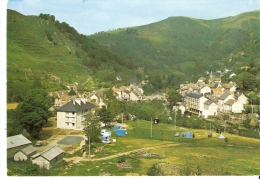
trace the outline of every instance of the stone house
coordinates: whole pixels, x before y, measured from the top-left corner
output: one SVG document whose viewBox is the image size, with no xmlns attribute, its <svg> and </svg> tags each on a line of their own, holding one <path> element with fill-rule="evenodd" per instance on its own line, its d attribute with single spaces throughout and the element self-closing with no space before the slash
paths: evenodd
<svg viewBox="0 0 260 179">
<path fill-rule="evenodd" d="M 210 87 L 205 85 L 206 86 L 201 87 L 200 89 L 200 93 L 204 95 L 205 94 L 211 94 L 212 91 Z"/>
<path fill-rule="evenodd" d="M 213 95 L 218 97 L 222 95 L 224 91 L 224 88 L 218 83 L 213 83 L 215 84 L 211 84 L 210 87 L 212 91 L 212 93 Z"/>
<path fill-rule="evenodd" d="M 240 103 L 244 104 L 248 104 L 248 99 L 242 92 L 239 96 L 238 94 L 238 98 L 237 98 Z"/>
<path fill-rule="evenodd" d="M 231 113 L 232 111 L 232 107 L 235 102 L 235 100 L 234 99 L 230 99 L 226 101 L 223 105 L 223 107 L 222 112 L 227 113 Z"/>
<path fill-rule="evenodd" d="M 89 97 L 91 101 L 96 102 L 94 103 L 98 103 L 99 102 L 99 98 L 95 93 L 91 95 L 89 96 L 91 97 Z"/>
<path fill-rule="evenodd" d="M 224 89 L 224 93 L 233 94 L 236 92 L 236 83 L 235 83 L 231 81 L 232 82 L 230 82 L 226 84 L 222 84 L 222 86 Z"/>
<path fill-rule="evenodd" d="M 219 97 L 218 104 L 218 111 L 222 112 L 227 111 L 229 111 L 229 107 L 230 103 L 229 105 L 230 101 L 228 104 L 227 103 L 224 110 L 224 105 L 227 101 L 231 99 L 234 100 L 235 100 L 233 96 L 229 94 L 225 93 L 223 94 Z"/>
<path fill-rule="evenodd" d="M 121 89 L 117 87 L 113 87 L 112 89 L 114 96 L 115 94 L 116 99 L 122 99 L 122 93 Z"/>
<path fill-rule="evenodd" d="M 206 118 L 209 116 L 213 116 L 217 115 L 217 111 L 218 107 L 217 103 L 209 99 L 205 101 L 204 104 L 204 108 L 202 112 L 203 117 Z"/>
<path fill-rule="evenodd" d="M 244 110 L 244 106 L 241 102 L 236 100 L 233 104 L 232 107 L 232 113 L 242 113 Z"/>
</svg>

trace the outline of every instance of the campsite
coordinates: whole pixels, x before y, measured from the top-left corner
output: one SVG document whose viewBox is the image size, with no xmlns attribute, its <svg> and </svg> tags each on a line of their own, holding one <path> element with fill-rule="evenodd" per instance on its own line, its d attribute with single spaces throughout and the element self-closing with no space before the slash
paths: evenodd
<svg viewBox="0 0 260 179">
<path fill-rule="evenodd" d="M 200 130 L 190 129 L 162 123 L 152 125 L 152 132 L 151 129 L 151 121 L 138 120 L 134 121 L 126 121 L 122 124 L 127 131 L 127 134 L 120 135 L 116 135 L 116 130 L 112 127 L 106 130 L 111 132 L 110 139 L 111 143 L 96 142 L 90 149 L 90 154 L 95 157 L 89 159 L 87 155 L 83 156 L 83 152 L 79 149 L 79 145 L 76 145 L 77 150 L 73 153 L 70 152 L 71 148 L 65 148 L 67 153 L 64 157 L 64 161 L 44 175 L 57 176 L 103 176 L 107 175 L 118 176 L 125 176 L 129 175 L 133 176 L 162 175 L 175 175 L 179 176 L 196 175 L 208 176 L 217 175 L 258 175 L 260 170 L 260 164 L 258 158 L 260 151 L 260 140 L 243 137 L 227 133 L 221 133 L 226 138 L 228 138 L 228 142 L 218 138 L 221 134 L 212 131 L 212 137 L 208 139 L 208 130 Z M 55 134 L 55 120 L 53 120 L 54 125 L 44 128 L 42 132 L 46 136 L 50 131 L 54 137 Z M 188 134 L 189 138 L 182 137 L 182 134 Z M 181 133 L 179 137 L 174 137 L 177 132 Z M 56 137 L 60 139 L 62 137 L 58 135 Z M 43 140 L 43 143 L 47 143 L 47 140 Z M 100 139 L 103 137 L 100 133 Z M 125 162 L 118 163 L 122 160 Z M 194 134 L 194 138 L 190 137 Z"/>
</svg>

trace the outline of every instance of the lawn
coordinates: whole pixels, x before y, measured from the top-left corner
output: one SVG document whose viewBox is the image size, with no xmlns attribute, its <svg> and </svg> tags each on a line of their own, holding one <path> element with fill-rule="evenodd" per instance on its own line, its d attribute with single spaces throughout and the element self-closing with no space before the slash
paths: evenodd
<svg viewBox="0 0 260 179">
<path fill-rule="evenodd" d="M 17 107 L 19 103 L 8 103 L 7 105 L 7 109 L 16 109 L 16 107 Z"/>
<path fill-rule="evenodd" d="M 139 155 L 137 152 L 107 160 L 99 161 L 83 161 L 77 164 L 68 163 L 63 166 L 64 170 L 52 170 L 53 175 L 78 176 L 95 176 L 109 174 L 117 176 L 136 175 L 147 175 L 148 170 L 153 166 L 157 166 L 157 172 L 158 175 L 207 175 L 211 176 L 220 175 L 242 175 L 244 176 L 259 175 L 260 171 L 259 155 L 260 153 L 260 140 L 243 137 L 225 133 L 222 134 L 228 139 L 228 142 L 217 138 L 219 134 L 214 133 L 212 138 L 206 137 L 209 131 L 203 130 L 197 130 L 181 128 L 177 126 L 176 128 L 172 125 L 162 123 L 152 126 L 152 138 L 151 135 L 151 124 L 149 121 L 139 120 L 135 122 L 131 121 L 126 121 L 128 134 L 124 137 L 116 136 L 112 128 L 112 138 L 117 140 L 115 143 L 109 144 L 98 143 L 94 144 L 96 148 L 91 150 L 91 154 L 95 154 L 95 158 L 99 158 L 116 154 L 146 147 L 155 147 L 145 151 L 149 153 L 164 156 L 163 158 L 144 157 Z M 195 139 L 186 139 L 182 137 L 174 137 L 175 132 L 181 132 L 184 131 L 190 131 L 195 135 Z M 127 163 L 130 163 L 132 168 L 118 168 L 118 160 L 123 157 Z M 98 152 L 98 148 L 105 149 L 105 152 Z M 167 146 L 167 144 L 177 144 L 173 146 Z M 165 166 L 160 168 L 159 166 Z"/>
</svg>

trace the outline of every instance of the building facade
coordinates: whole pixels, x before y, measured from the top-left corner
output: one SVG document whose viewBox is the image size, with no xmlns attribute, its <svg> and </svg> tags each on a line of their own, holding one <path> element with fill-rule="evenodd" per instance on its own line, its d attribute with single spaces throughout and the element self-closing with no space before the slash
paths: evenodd
<svg viewBox="0 0 260 179">
<path fill-rule="evenodd" d="M 96 111 L 95 110 L 95 105 L 86 101 L 86 100 L 82 98 L 83 99 L 74 99 L 69 101 L 69 102 L 57 109 L 57 128 L 65 129 L 82 130 L 83 130 L 84 126 L 84 123 L 87 113 Z"/>
</svg>

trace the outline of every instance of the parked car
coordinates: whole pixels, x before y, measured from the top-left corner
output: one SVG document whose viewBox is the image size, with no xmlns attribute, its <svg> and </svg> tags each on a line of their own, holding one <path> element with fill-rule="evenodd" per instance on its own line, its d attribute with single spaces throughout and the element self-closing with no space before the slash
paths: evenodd
<svg viewBox="0 0 260 179">
<path fill-rule="evenodd" d="M 175 135 L 175 137 L 179 137 L 180 135 L 180 133 L 178 131 Z"/>
<path fill-rule="evenodd" d="M 38 146 L 42 146 L 42 142 L 41 141 L 37 141 L 39 142 L 36 142 L 35 146 L 40 147 Z"/>
</svg>

